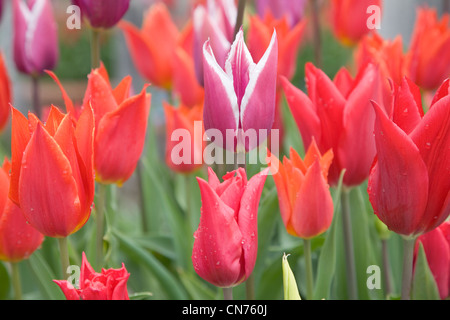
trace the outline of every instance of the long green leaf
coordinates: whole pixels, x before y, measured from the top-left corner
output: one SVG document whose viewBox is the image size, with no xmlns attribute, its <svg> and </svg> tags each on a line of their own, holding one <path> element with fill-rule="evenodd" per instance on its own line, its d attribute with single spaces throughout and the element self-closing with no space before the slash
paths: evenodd
<svg viewBox="0 0 450 320">
<path fill-rule="evenodd" d="M 343 170 L 340 176 L 337 188 L 336 187 L 334 198 L 334 215 L 332 223 L 329 229 L 323 246 L 321 250 L 318 262 L 318 268 L 314 294 L 314 299 L 330 299 L 330 290 L 335 272 L 336 260 L 336 226 L 337 214 L 340 203 L 342 188 L 342 183 L 345 170 Z"/>
<path fill-rule="evenodd" d="M 52 271 L 39 251 L 35 251 L 28 260 L 28 264 L 34 275 L 39 285 L 41 291 L 44 297 L 51 300 L 63 300 L 65 299 L 64 295 L 61 290 L 53 281 L 57 279 L 57 278 Z"/>
<path fill-rule="evenodd" d="M 420 242 L 415 268 L 413 281 L 412 288 L 412 299 L 417 300 L 439 300 L 440 297 L 437 285 L 433 275 L 429 267 L 423 246 Z"/>
<path fill-rule="evenodd" d="M 133 256 L 138 263 L 141 263 L 147 267 L 152 274 L 157 278 L 166 294 L 167 294 L 168 299 L 183 300 L 188 298 L 183 287 L 180 284 L 179 280 L 161 263 L 150 253 L 145 250 L 135 241 L 115 230 L 113 230 L 112 235 L 118 239 L 119 244 L 127 255 Z"/>
<path fill-rule="evenodd" d="M 0 300 L 4 300 L 8 298 L 8 296 L 10 289 L 10 277 L 8 272 L 4 264 L 0 261 Z"/>
</svg>

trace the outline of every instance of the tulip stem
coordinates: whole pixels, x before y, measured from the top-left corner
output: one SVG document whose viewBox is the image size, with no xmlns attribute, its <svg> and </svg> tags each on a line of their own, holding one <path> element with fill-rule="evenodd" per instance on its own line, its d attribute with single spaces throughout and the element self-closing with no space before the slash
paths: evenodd
<svg viewBox="0 0 450 320">
<path fill-rule="evenodd" d="M 311 241 L 308 239 L 303 239 L 304 247 L 304 253 L 306 272 L 307 295 L 307 297 L 308 301 L 313 299 L 314 284 L 313 271 L 312 264 L 311 245 Z"/>
<path fill-rule="evenodd" d="M 225 300 L 233 300 L 233 296 L 232 287 L 227 287 L 229 288 L 223 288 L 224 301 Z"/>
<path fill-rule="evenodd" d="M 235 27 L 234 32 L 234 38 L 235 38 L 240 29 L 243 24 L 244 15 L 245 11 L 246 4 L 246 0 L 239 0 L 238 3 L 238 10 L 237 14 Z"/>
<path fill-rule="evenodd" d="M 98 194 L 96 206 L 96 225 L 97 229 L 96 242 L 96 257 L 97 267 L 100 268 L 103 266 L 103 248 L 104 226 L 104 216 L 107 185 L 99 183 L 98 186 Z"/>
<path fill-rule="evenodd" d="M 68 244 L 67 237 L 61 237 L 63 238 L 58 238 L 59 247 L 60 251 L 61 264 L 62 268 L 62 277 L 65 278 L 65 276 L 70 265 L 68 249 Z"/>
<path fill-rule="evenodd" d="M 401 300 L 410 300 L 410 296 L 412 280 L 413 272 L 413 260 L 416 238 L 408 238 L 404 237 L 403 240 L 403 260 L 402 281 L 402 285 Z"/>
<path fill-rule="evenodd" d="M 382 244 L 382 251 L 383 267 L 385 276 L 386 296 L 390 296 L 391 295 L 393 291 L 392 286 L 392 281 L 390 271 L 389 253 L 388 250 L 388 242 L 385 238 L 381 240 Z"/>
<path fill-rule="evenodd" d="M 91 37 L 91 66 L 94 70 L 95 69 L 100 67 L 100 59 L 101 61 L 100 54 L 100 37 L 101 33 L 99 29 L 92 28 Z"/>
<path fill-rule="evenodd" d="M 40 103 L 39 84 L 39 76 L 35 74 L 33 74 L 32 76 L 31 74 L 32 86 L 32 105 L 33 111 L 36 116 L 40 117 L 40 111 L 41 113 L 40 107 Z"/>
<path fill-rule="evenodd" d="M 17 262 L 12 262 L 11 264 L 12 282 L 14 290 L 14 299 L 17 300 L 22 300 L 22 296 L 21 281 L 20 276 L 19 267 Z"/>
<path fill-rule="evenodd" d="M 357 284 L 355 262 L 353 242 L 352 228 L 350 206 L 350 189 L 344 188 L 344 189 L 341 195 L 342 213 L 344 236 L 345 254 L 346 266 L 347 280 L 349 295 L 349 300 L 356 300 L 358 295 L 357 290 Z"/>
<path fill-rule="evenodd" d="M 321 48 L 322 47 L 321 40 L 321 32 L 319 16 L 319 0 L 313 0 L 312 3 L 312 7 L 313 27 L 314 47 L 315 63 L 318 68 L 321 68 L 322 63 L 322 59 Z"/>
</svg>

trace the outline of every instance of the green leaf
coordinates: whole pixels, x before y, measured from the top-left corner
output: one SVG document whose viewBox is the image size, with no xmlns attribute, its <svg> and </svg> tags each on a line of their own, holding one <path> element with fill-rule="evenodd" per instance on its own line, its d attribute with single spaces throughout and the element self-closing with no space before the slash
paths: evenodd
<svg viewBox="0 0 450 320">
<path fill-rule="evenodd" d="M 288 255 L 284 254 L 282 260 L 283 283 L 284 293 L 284 300 L 301 300 L 296 280 L 287 260 Z"/>
<path fill-rule="evenodd" d="M 146 266 L 149 270 L 158 280 L 167 295 L 168 299 L 183 300 L 188 298 L 183 287 L 180 284 L 179 280 L 160 262 L 149 252 L 145 250 L 135 241 L 115 230 L 111 233 L 117 238 L 120 245 L 127 255 L 134 258 L 138 263 Z"/>
<path fill-rule="evenodd" d="M 10 289 L 10 285 L 11 283 L 9 274 L 3 262 L 0 261 L 0 300 L 7 300 Z"/>
<path fill-rule="evenodd" d="M 39 285 L 41 291 L 44 297 L 51 300 L 65 300 L 65 297 L 60 288 L 52 281 L 57 279 L 57 278 L 43 257 L 40 251 L 35 251 L 30 257 L 27 261 L 29 266 L 33 273 Z"/>
<path fill-rule="evenodd" d="M 151 292 L 137 292 L 139 293 L 135 293 L 129 296 L 130 300 L 150 300 L 153 295 Z"/>
<path fill-rule="evenodd" d="M 429 267 L 424 249 L 421 243 L 419 245 L 419 249 L 414 272 L 412 288 L 412 292 L 411 292 L 413 300 L 439 300 L 440 298 L 439 291 L 436 282 L 432 273 Z"/>
<path fill-rule="evenodd" d="M 335 272 L 336 260 L 336 229 L 337 209 L 340 204 L 340 200 L 342 189 L 342 182 L 345 171 L 344 169 L 341 173 L 334 197 L 334 215 L 332 223 L 327 233 L 325 241 L 321 250 L 318 262 L 318 268 L 314 294 L 314 299 L 329 299 L 331 286 Z"/>
<path fill-rule="evenodd" d="M 217 290 L 215 291 L 209 288 L 209 284 L 195 274 L 191 273 L 187 273 L 183 271 L 180 271 L 179 275 L 182 282 L 187 291 L 193 300 L 212 300 L 216 299 L 217 295 Z"/>
</svg>

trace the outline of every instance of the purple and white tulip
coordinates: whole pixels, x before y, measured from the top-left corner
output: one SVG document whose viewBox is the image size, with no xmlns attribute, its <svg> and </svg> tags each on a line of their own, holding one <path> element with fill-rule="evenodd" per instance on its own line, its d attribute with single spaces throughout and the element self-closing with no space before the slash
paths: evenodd
<svg viewBox="0 0 450 320">
<path fill-rule="evenodd" d="M 243 137 L 247 137 L 247 131 L 252 128 L 257 134 L 262 129 L 269 133 L 273 123 L 276 100 L 277 67 L 278 57 L 278 46 L 276 32 L 274 31 L 269 45 L 259 62 L 256 65 L 244 41 L 244 35 L 241 27 L 232 45 L 224 69 L 219 65 L 209 41 L 205 42 L 203 49 L 204 55 L 204 83 L 205 91 L 204 114 L 204 130 L 213 129 L 219 130 L 223 137 L 229 137 L 229 129 L 234 131 L 234 144 L 221 145 L 228 150 L 232 146 L 234 151 L 238 148 L 244 148 L 248 151 L 258 146 L 261 141 L 258 134 L 256 140 L 247 139 L 243 142 Z"/>
<path fill-rule="evenodd" d="M 198 82 L 203 86 L 203 45 L 208 39 L 215 54 L 216 60 L 223 69 L 233 40 L 234 29 L 236 21 L 237 11 L 236 5 L 234 0 L 208 0 L 205 6 L 200 4 L 194 9 L 192 17 L 194 34 L 193 54 L 196 74 Z"/>
<path fill-rule="evenodd" d="M 40 74 L 46 69 L 50 70 L 54 68 L 58 60 L 59 54 L 57 28 L 51 4 L 49 0 L 32 0 L 26 1 L 18 0 L 14 0 L 13 5 L 14 31 L 14 59 L 17 69 L 21 72 L 28 74 Z"/>
</svg>

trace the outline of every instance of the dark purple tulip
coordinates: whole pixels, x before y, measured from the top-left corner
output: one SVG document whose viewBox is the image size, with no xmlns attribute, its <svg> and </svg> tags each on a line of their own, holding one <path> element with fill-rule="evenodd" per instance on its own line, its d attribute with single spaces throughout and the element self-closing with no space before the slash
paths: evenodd
<svg viewBox="0 0 450 320">
<path fill-rule="evenodd" d="M 93 28 L 110 28 L 116 25 L 120 21 L 127 11 L 129 7 L 130 0 L 72 0 L 72 3 L 80 7 L 82 15 L 86 17 L 90 23 Z"/>
</svg>

